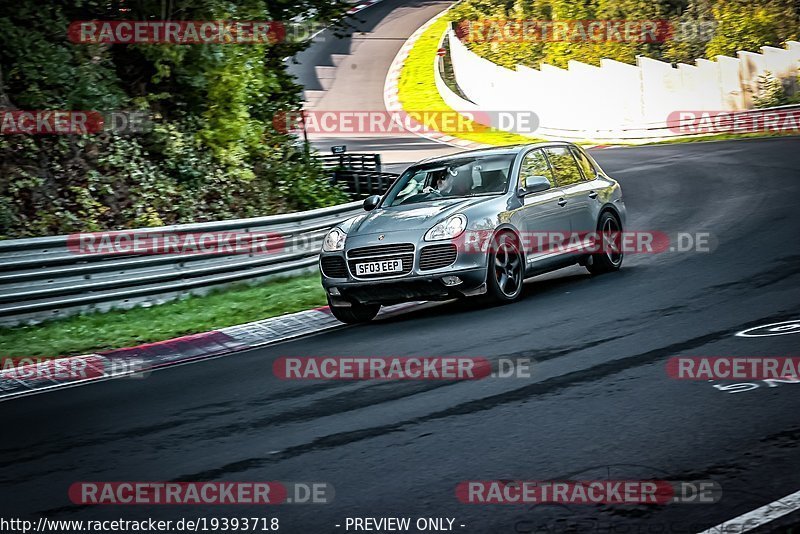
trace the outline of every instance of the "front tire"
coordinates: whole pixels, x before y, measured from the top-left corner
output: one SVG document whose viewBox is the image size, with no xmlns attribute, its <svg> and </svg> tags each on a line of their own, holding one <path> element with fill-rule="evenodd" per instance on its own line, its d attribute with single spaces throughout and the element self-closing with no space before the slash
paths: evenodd
<svg viewBox="0 0 800 534">
<path fill-rule="evenodd" d="M 328 302 L 329 308 L 334 317 L 340 321 L 347 324 L 357 324 L 370 322 L 377 314 L 380 309 L 381 305 L 368 305 L 352 303 L 350 307 L 341 307 L 332 305 L 329 297 Z"/>
<path fill-rule="evenodd" d="M 606 211 L 601 216 L 598 222 L 598 227 L 597 232 L 599 240 L 600 251 L 590 256 L 590 260 L 586 267 L 589 272 L 594 275 L 607 273 L 616 271 L 620 269 L 624 257 L 621 237 L 622 229 L 621 224 L 614 214 Z"/>
<path fill-rule="evenodd" d="M 488 260 L 487 279 L 487 296 L 493 301 L 499 303 L 508 303 L 519 299 L 522 293 L 524 274 L 524 264 L 518 240 L 514 234 L 508 233 L 501 233 L 493 241 Z"/>
</svg>

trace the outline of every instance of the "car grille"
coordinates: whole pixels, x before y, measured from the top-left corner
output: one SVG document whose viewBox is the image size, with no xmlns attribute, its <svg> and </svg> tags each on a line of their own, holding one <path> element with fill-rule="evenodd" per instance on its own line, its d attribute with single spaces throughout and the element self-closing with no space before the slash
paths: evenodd
<svg viewBox="0 0 800 534">
<path fill-rule="evenodd" d="M 321 259 L 321 268 L 324 275 L 331 278 L 347 278 L 347 272 L 345 262 L 343 258 L 338 256 L 323 256 Z"/>
<path fill-rule="evenodd" d="M 407 243 L 403 244 L 391 244 L 356 248 L 348 251 L 348 264 L 351 274 L 356 272 L 355 264 L 363 262 L 360 260 L 376 261 L 400 259 L 402 263 L 402 271 L 393 273 L 382 273 L 363 275 L 358 277 L 363 279 L 380 278 L 404 275 L 410 273 L 413 267 L 414 255 L 415 248 L 413 244 Z"/>
<path fill-rule="evenodd" d="M 422 248 L 420 256 L 419 265 L 420 270 L 431 270 L 449 266 L 455 262 L 457 255 L 456 244 L 441 244 L 429 246 Z"/>
<path fill-rule="evenodd" d="M 405 253 L 409 253 L 413 254 L 414 250 L 414 245 L 409 243 L 407 244 L 391 244 L 365 247 L 352 249 L 348 253 L 348 258 L 351 259 L 369 257 L 380 257 Z"/>
</svg>

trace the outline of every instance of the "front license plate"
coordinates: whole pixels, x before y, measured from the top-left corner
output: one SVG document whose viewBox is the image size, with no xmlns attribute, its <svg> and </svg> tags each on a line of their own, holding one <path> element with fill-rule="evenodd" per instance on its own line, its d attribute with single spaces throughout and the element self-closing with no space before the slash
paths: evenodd
<svg viewBox="0 0 800 534">
<path fill-rule="evenodd" d="M 357 276 L 376 274 L 402 272 L 402 261 L 398 259 L 394 260 L 387 260 L 355 264 Z"/>
</svg>

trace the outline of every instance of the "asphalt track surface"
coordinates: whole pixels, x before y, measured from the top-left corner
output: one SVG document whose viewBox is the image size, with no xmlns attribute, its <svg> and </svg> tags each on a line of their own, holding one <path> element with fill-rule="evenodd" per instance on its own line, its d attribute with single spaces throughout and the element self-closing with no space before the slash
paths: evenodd
<svg viewBox="0 0 800 534">
<path fill-rule="evenodd" d="M 716 241 L 714 251 L 629 255 L 621 272 L 593 277 L 577 266 L 528 281 L 521 302 L 490 308 L 471 301 L 444 303 L 366 325 L 342 329 L 222 358 L 156 372 L 143 379 L 119 379 L 1 403 L 3 434 L 0 450 L 0 516 L 84 519 L 275 516 L 285 533 L 344 532 L 345 517 L 454 517 L 459 532 L 696 532 L 800 490 L 800 384 L 759 382 L 753 390 L 732 393 L 715 388 L 716 383 L 680 381 L 668 378 L 664 366 L 671 355 L 798 355 L 799 334 L 754 338 L 735 337 L 734 333 L 748 327 L 800 318 L 800 242 L 798 137 L 599 150 L 592 152 L 602 166 L 622 183 L 629 214 L 628 229 L 711 233 Z M 459 503 L 453 490 L 460 481 L 495 479 L 619 479 L 718 480 L 724 491 L 719 504 L 615 506 L 468 505 Z M 326 481 L 336 488 L 335 502 L 324 505 L 258 507 L 138 506 L 74 506 L 66 495 L 73 481 L 155 481 Z M 285 381 L 272 376 L 272 363 L 281 356 L 465 356 L 534 359 L 532 377 L 455 382 L 368 381 L 340 382 Z M 783 526 L 797 520 L 796 514 L 780 521 Z"/>
<path fill-rule="evenodd" d="M 402 46 L 415 30 L 449 6 L 453 2 L 437 0 L 384 0 L 349 17 L 350 30 L 346 31 L 325 30 L 316 37 L 310 47 L 289 61 L 289 70 L 305 88 L 311 111 L 357 111 L 384 112 L 384 83 L 389 67 Z M 411 163 L 423 158 L 456 152 L 460 150 L 413 134 L 361 134 L 355 136 L 351 133 L 324 135 L 312 133 L 309 138 L 313 146 L 326 153 L 332 145 L 345 144 L 350 152 L 380 153 L 388 171 L 396 173 L 406 166 L 401 163 Z"/>
</svg>

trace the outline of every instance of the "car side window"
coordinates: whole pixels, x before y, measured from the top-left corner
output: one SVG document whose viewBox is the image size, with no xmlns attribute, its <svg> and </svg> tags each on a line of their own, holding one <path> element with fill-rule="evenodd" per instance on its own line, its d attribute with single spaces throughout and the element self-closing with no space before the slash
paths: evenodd
<svg viewBox="0 0 800 534">
<path fill-rule="evenodd" d="M 526 178 L 533 176 L 543 176 L 547 178 L 552 187 L 557 187 L 551 170 L 544 155 L 541 150 L 537 149 L 532 151 L 525 155 L 522 161 L 519 176 L 519 187 L 524 188 Z"/>
<path fill-rule="evenodd" d="M 569 147 L 571 151 L 575 157 L 580 167 L 583 172 L 584 178 L 588 181 L 594 180 L 597 175 L 597 171 L 594 166 L 585 154 L 580 150 L 573 147 Z"/>
<path fill-rule="evenodd" d="M 558 146 L 554 147 L 546 147 L 544 150 L 551 165 L 555 173 L 557 180 L 561 186 L 567 186 L 582 182 L 583 177 L 576 161 L 566 146 Z"/>
</svg>

